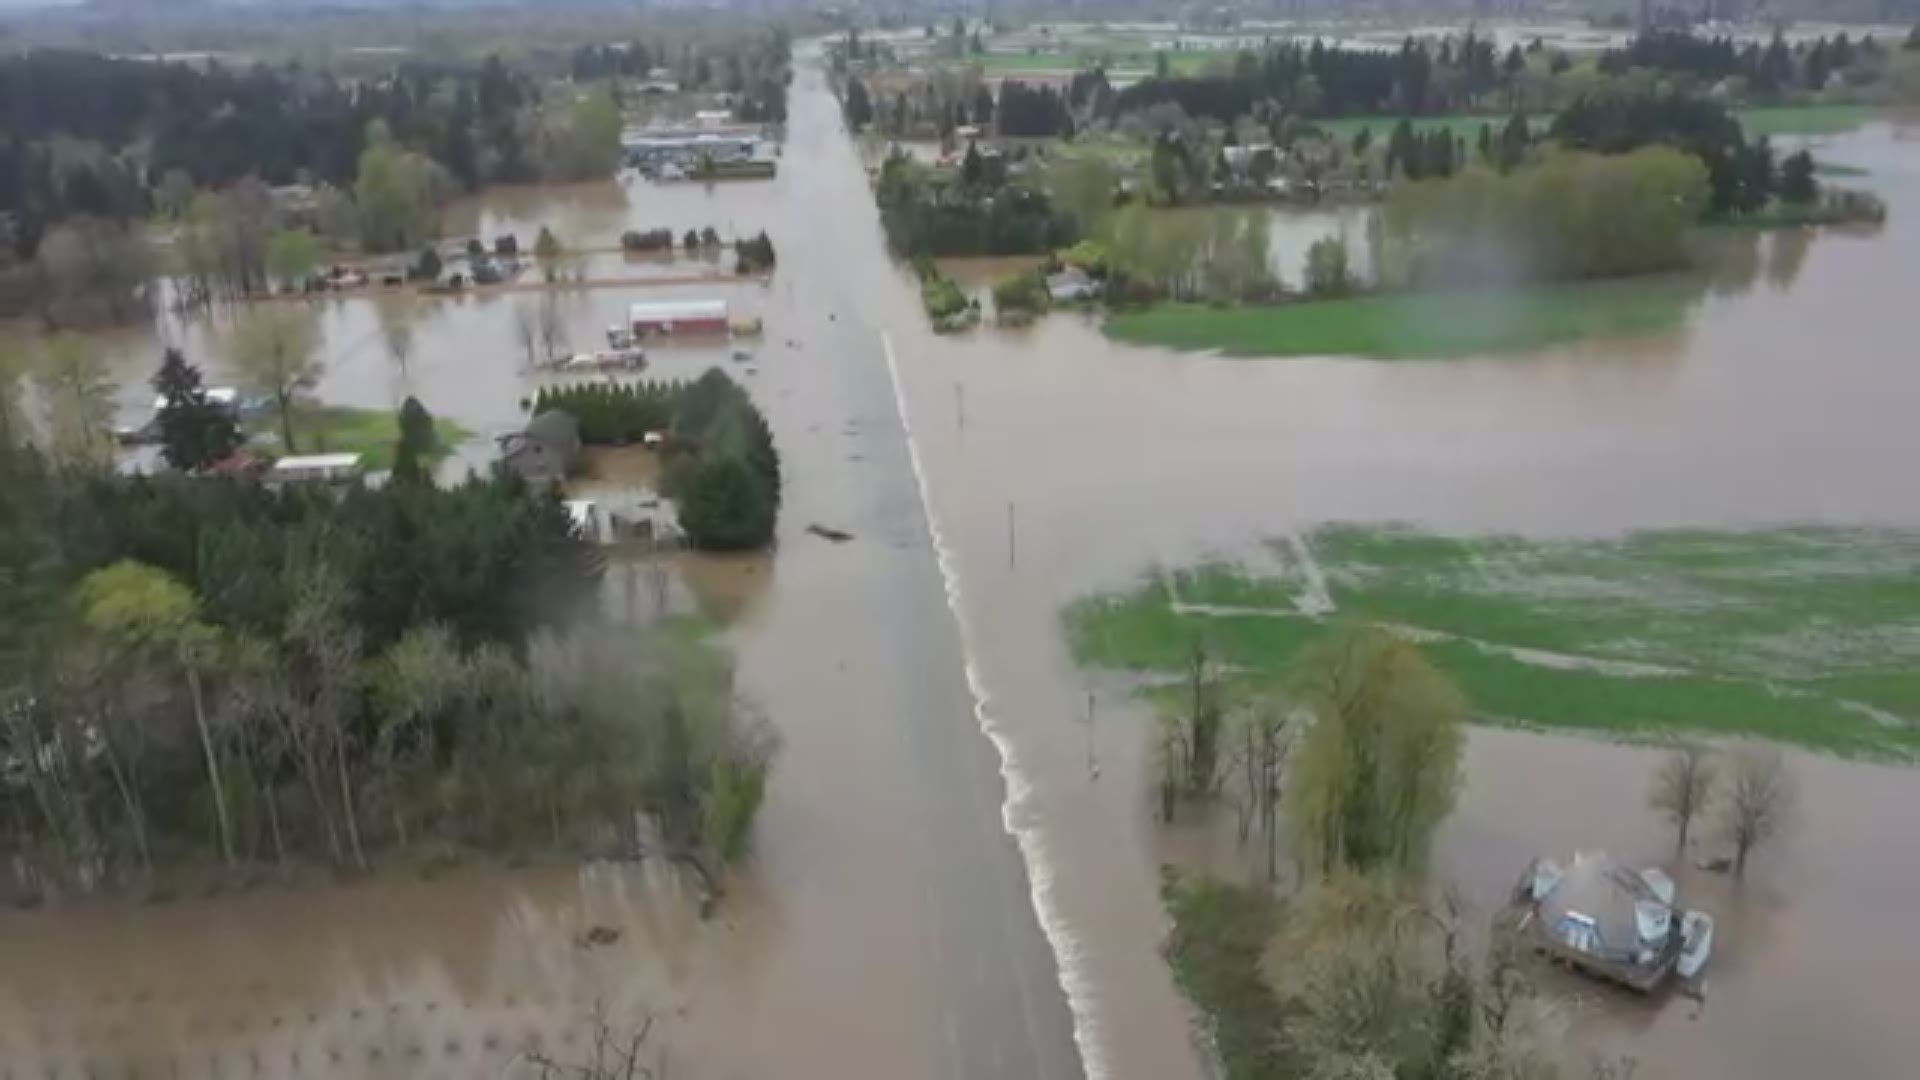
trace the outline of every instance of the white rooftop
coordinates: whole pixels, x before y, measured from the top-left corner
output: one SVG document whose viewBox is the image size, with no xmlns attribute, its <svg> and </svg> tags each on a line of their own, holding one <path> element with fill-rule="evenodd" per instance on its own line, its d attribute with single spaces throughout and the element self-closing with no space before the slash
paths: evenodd
<svg viewBox="0 0 1920 1080">
<path fill-rule="evenodd" d="M 728 303 L 722 299 L 694 299 L 682 300 L 632 303 L 629 309 L 629 322 L 667 321 L 685 319 L 725 319 L 728 315 Z"/>
<path fill-rule="evenodd" d="M 204 389 L 204 395 L 209 402 L 222 405 L 234 405 L 238 399 L 238 391 L 231 387 L 213 387 Z M 153 407 L 155 412 L 163 411 L 167 405 L 167 399 L 163 394 L 155 398 Z"/>
<path fill-rule="evenodd" d="M 285 456 L 275 461 L 272 469 L 279 471 L 335 470 L 357 467 L 362 456 L 357 453 L 331 453 L 327 454 Z"/>
</svg>

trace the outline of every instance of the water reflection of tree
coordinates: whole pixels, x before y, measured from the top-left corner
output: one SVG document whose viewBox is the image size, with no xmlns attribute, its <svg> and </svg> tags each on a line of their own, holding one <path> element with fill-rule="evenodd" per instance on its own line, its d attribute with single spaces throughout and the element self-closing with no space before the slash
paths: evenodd
<svg viewBox="0 0 1920 1080">
<path fill-rule="evenodd" d="M 1732 297 L 1750 291 L 1758 279 L 1762 268 L 1760 232 L 1742 229 L 1717 230 L 1703 240 L 1696 257 L 1709 291 L 1715 296 Z"/>
<path fill-rule="evenodd" d="M 1768 280 L 1776 289 L 1784 291 L 1790 288 L 1801 271 L 1817 231 L 1808 227 L 1776 231 L 1769 236 L 1767 274 Z"/>
<path fill-rule="evenodd" d="M 414 325 L 418 316 L 414 301 L 408 297 L 389 298 L 383 297 L 375 304 L 375 312 L 384 349 L 395 370 L 394 400 L 397 402 L 407 396 L 412 390 L 409 364 L 415 348 Z"/>
</svg>

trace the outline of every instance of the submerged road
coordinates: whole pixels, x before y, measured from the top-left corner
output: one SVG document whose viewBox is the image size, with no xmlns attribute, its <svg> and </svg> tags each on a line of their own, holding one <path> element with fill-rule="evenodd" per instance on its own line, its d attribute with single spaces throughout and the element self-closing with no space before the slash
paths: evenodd
<svg viewBox="0 0 1920 1080">
<path fill-rule="evenodd" d="M 916 920 L 927 940 L 868 942 L 873 949 L 897 949 L 935 985 L 925 988 L 939 1017 L 934 1051 L 919 1074 L 931 1077 L 1073 1079 L 1085 1074 L 1056 958 L 1037 916 L 1027 866 L 1002 817 L 1007 794 L 999 754 L 981 727 L 968 674 L 968 657 L 935 544 L 930 494 L 922 488 L 893 368 L 911 365 L 912 342 L 927 333 L 915 291 L 887 256 L 866 176 L 814 56 L 800 63 L 790 95 L 790 121 L 780 181 L 768 195 L 783 202 L 772 216 L 780 261 L 776 284 L 791 325 L 771 325 L 767 351 L 792 368 L 767 375 L 785 383 L 804 378 L 811 411 L 771 410 L 791 479 L 781 533 L 792 548 L 823 543 L 802 533 L 809 521 L 825 520 L 856 535 L 824 585 L 807 586 L 820 610 L 814 637 L 828 637 L 843 679 L 831 690 L 784 671 L 754 687 L 777 716 L 797 710 L 843 714 L 846 725 L 887 746 L 844 767 L 879 761 L 905 774 L 892 778 L 906 844 L 917 856 Z M 854 437 L 857 453 L 819 450 L 826 435 Z M 839 723 L 831 714 L 805 723 Z"/>
</svg>

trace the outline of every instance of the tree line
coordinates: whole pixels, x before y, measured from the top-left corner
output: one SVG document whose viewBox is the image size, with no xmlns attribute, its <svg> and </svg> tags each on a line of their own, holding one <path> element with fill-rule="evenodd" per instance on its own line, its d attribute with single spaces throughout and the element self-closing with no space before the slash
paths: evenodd
<svg viewBox="0 0 1920 1080">
<path fill-rule="evenodd" d="M 781 497 L 781 467 L 769 425 L 746 391 L 716 367 L 692 382 L 646 382 L 622 384 L 586 384 L 542 389 L 533 405 L 535 415 L 557 409 L 577 421 L 582 442 L 591 445 L 630 445 L 654 433 L 662 434 L 663 492 L 675 500 L 681 528 L 694 548 L 727 551 L 760 549 L 773 541 Z"/>
<path fill-rule="evenodd" d="M 1673 146 L 1695 156 L 1705 167 L 1710 194 L 1703 211 L 1723 216 L 1752 213 L 1764 207 L 1775 195 L 1788 195 L 1795 201 L 1810 202 L 1815 194 L 1798 181 L 1784 192 L 1769 140 L 1763 136 L 1748 142 L 1738 120 L 1721 104 L 1677 91 L 1664 94 L 1610 93 L 1582 96 L 1555 116 L 1548 135 L 1563 146 L 1615 155 L 1653 144 Z M 1811 180 L 1811 159 L 1809 155 L 1794 167 Z"/>
<path fill-rule="evenodd" d="M 1741 44 L 1726 36 L 1704 37 L 1668 28 L 1645 30 L 1625 46 L 1604 51 L 1596 61 L 1600 73 L 1622 77 L 1635 68 L 1688 77 L 1704 83 L 1738 78 L 1741 98 L 1750 94 L 1759 101 L 1780 100 L 1826 90 L 1834 78 L 1862 83 L 1878 77 L 1878 69 L 1891 50 L 1869 33 L 1856 40 L 1844 32 L 1789 44 L 1778 29 L 1765 47 L 1754 41 Z"/>
<path fill-rule="evenodd" d="M 531 488 L 505 469 L 451 488 L 435 487 L 426 469 L 434 438 L 432 417 L 411 398 L 398 419 L 393 476 L 384 486 L 267 486 L 248 476 L 200 472 L 240 443 L 232 412 L 207 398 L 194 365 L 170 351 L 157 374 L 163 454 L 180 471 L 142 477 L 111 474 L 106 455 L 76 452 L 58 415 L 37 426 L 20 413 L 16 367 L 0 364 L 0 782 L 10 874 L 0 890 L 23 900 L 110 888 L 165 889 L 171 873 L 321 865 L 360 870 L 380 858 L 457 857 L 464 852 L 652 853 L 688 864 L 715 890 L 721 867 L 742 854 L 776 744 L 762 721 L 733 696 L 727 661 L 693 626 L 591 627 L 601 563 L 552 490 Z M 78 364 L 71 380 L 41 394 L 57 415 L 111 402 Z"/>
<path fill-rule="evenodd" d="M 1687 234 L 1710 202 L 1706 170 L 1694 156 L 1666 146 L 1647 146 L 1625 154 L 1607 155 L 1562 151 L 1547 154 L 1539 163 L 1505 174 L 1484 170 L 1396 186 L 1380 214 L 1378 271 L 1384 283 L 1404 287 L 1502 284 L 1615 276 L 1675 269 L 1688 263 Z"/>
<path fill-rule="evenodd" d="M 982 166 L 971 177 L 947 175 L 896 153 L 883 164 L 875 192 L 884 229 L 894 252 L 909 256 L 1042 253 L 1071 244 L 1077 235 L 1073 219 L 1056 209 L 1045 189 L 1010 180 Z"/>
<path fill-rule="evenodd" d="M 1512 82 L 1528 65 L 1527 55 L 1517 43 L 1501 54 L 1492 40 L 1470 31 L 1462 38 L 1444 37 L 1437 44 L 1408 36 L 1397 50 L 1345 49 L 1314 39 L 1311 43 L 1277 42 L 1235 56 L 1231 73 L 1189 76 L 1158 75 L 1118 91 L 1111 104 L 1116 112 L 1140 111 L 1165 102 L 1179 105 L 1188 115 L 1228 122 L 1253 113 L 1257 102 L 1284 113 L 1310 118 L 1385 113 L 1409 116 L 1477 110 L 1496 103 L 1503 105 Z"/>
<path fill-rule="evenodd" d="M 631 94 L 623 80 L 644 80 L 660 69 L 679 91 L 729 95 L 738 118 L 754 123 L 784 123 L 787 116 L 787 87 L 790 81 L 791 36 L 785 27 L 773 26 L 749 35 L 731 33 L 674 40 L 604 42 L 581 45 L 573 50 L 566 66 L 576 84 L 608 80 L 622 102 Z"/>
</svg>

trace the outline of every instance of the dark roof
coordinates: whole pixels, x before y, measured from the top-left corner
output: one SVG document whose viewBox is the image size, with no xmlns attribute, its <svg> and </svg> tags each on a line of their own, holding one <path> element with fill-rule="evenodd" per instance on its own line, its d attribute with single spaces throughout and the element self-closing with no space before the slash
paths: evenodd
<svg viewBox="0 0 1920 1080">
<path fill-rule="evenodd" d="M 566 447 L 577 446 L 579 439 L 578 422 L 568 413 L 561 410 L 548 410 L 534 417 L 528 424 L 523 433 L 525 439 Z"/>
<path fill-rule="evenodd" d="M 1576 913 L 1594 921 L 1602 953 L 1630 953 L 1638 945 L 1639 935 L 1636 918 L 1636 905 L 1644 900 L 1665 906 L 1638 872 L 1600 853 L 1581 852 L 1565 868 L 1558 884 L 1541 902 L 1541 916 L 1547 925 L 1554 926 L 1566 915 Z"/>
</svg>

